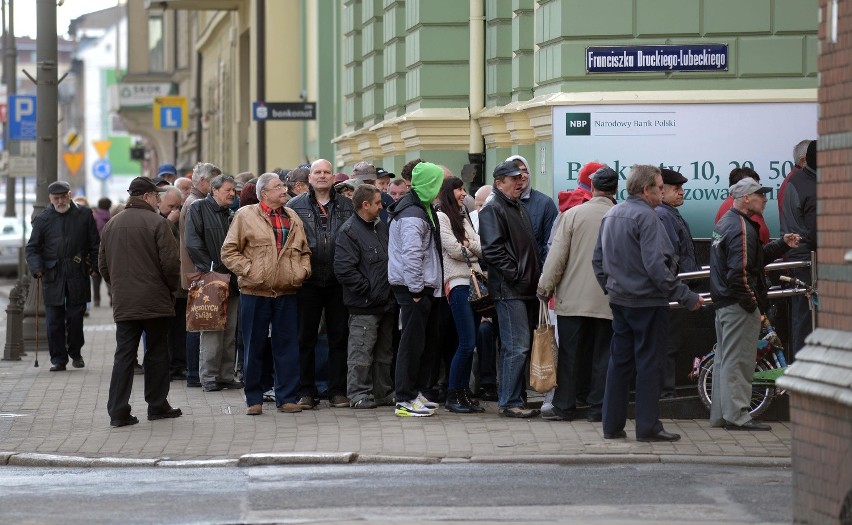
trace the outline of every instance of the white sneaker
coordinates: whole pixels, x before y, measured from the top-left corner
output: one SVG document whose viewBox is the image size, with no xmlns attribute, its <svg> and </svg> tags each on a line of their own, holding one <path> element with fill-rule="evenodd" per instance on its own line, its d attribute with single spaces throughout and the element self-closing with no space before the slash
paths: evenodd
<svg viewBox="0 0 852 525">
<path fill-rule="evenodd" d="M 433 410 L 426 408 L 419 404 L 416 399 L 409 402 L 396 402 L 395 415 L 401 417 L 426 417 L 431 416 L 435 413 Z"/>
<path fill-rule="evenodd" d="M 413 402 L 418 402 L 421 406 L 431 410 L 435 410 L 439 408 L 439 404 L 429 401 L 422 393 L 418 393 L 418 395 Z"/>
</svg>

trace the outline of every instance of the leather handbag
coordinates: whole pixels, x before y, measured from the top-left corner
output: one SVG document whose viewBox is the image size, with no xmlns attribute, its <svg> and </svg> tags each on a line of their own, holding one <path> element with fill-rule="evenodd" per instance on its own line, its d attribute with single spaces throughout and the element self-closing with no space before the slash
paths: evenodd
<svg viewBox="0 0 852 525">
<path fill-rule="evenodd" d="M 496 309 L 492 298 L 490 297 L 487 285 L 487 279 L 485 275 L 475 270 L 471 262 L 466 249 L 462 246 L 462 252 L 466 262 L 471 272 L 469 290 L 468 301 L 474 311 L 485 317 L 492 317 L 495 313 Z"/>
<path fill-rule="evenodd" d="M 187 279 L 190 283 L 187 300 L 186 313 L 186 328 L 187 332 L 221 331 L 225 329 L 227 321 L 230 290 L 230 275 L 211 271 L 203 273 L 187 274 Z"/>
</svg>

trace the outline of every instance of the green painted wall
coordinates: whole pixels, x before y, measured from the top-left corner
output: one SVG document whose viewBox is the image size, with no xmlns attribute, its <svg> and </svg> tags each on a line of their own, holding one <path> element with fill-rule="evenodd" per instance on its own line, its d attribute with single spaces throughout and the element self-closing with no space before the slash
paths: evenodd
<svg viewBox="0 0 852 525">
<path fill-rule="evenodd" d="M 816 88 L 817 0 L 538 0 L 539 7 L 535 15 L 539 49 L 536 53 L 536 95 L 563 92 L 641 90 L 750 89 Z M 585 47 L 592 45 L 680 44 L 702 43 L 728 43 L 730 65 L 728 71 L 712 72 L 637 73 L 588 75 L 583 58 Z"/>
</svg>

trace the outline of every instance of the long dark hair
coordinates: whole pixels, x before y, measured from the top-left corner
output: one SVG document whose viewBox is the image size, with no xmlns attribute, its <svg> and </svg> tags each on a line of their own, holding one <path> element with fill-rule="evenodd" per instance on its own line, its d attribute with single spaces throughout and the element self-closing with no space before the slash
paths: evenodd
<svg viewBox="0 0 852 525">
<path fill-rule="evenodd" d="M 456 177 L 451 177 L 444 180 L 439 193 L 438 198 L 440 210 L 448 216 L 453 234 L 460 243 L 463 243 L 466 238 L 464 226 L 464 218 L 457 200 L 454 194 L 454 190 L 463 187 L 463 181 Z"/>
</svg>

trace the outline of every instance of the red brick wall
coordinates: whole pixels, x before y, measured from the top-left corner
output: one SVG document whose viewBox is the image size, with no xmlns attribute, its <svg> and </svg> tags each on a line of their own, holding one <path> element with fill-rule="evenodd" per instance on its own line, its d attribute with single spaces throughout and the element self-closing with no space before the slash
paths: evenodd
<svg viewBox="0 0 852 525">
<path fill-rule="evenodd" d="M 838 37 L 835 43 L 830 42 L 830 0 L 818 0 L 821 11 L 819 33 L 821 47 L 818 62 L 820 77 L 818 96 L 820 108 L 818 155 L 818 228 L 819 232 L 818 283 L 821 304 L 817 319 L 817 328 L 840 330 L 852 334 L 852 279 L 844 280 L 850 265 L 844 261 L 845 254 L 852 248 L 852 138 L 843 134 L 852 135 L 852 0 L 838 1 Z M 852 511 L 846 509 L 847 515 L 841 516 L 844 501 L 852 492 L 852 407 L 837 402 L 829 397 L 817 397 L 801 392 L 792 392 L 790 402 L 792 429 L 793 501 L 794 522 L 814 524 L 852 524 Z M 831 274 L 842 280 L 828 280 L 824 274 Z"/>
<path fill-rule="evenodd" d="M 852 483 L 852 408 L 817 398 L 800 394 L 791 396 L 790 404 L 792 427 L 793 506 L 795 523 L 824 524 L 838 524 L 841 506 Z"/>
<path fill-rule="evenodd" d="M 820 110 L 819 137 L 852 132 L 852 0 L 842 0 L 838 1 L 838 37 L 836 43 L 830 43 L 829 8 L 830 0 L 820 0 L 821 18 L 819 33 L 821 51 L 818 61 L 820 76 L 818 95 Z M 852 247 L 852 148 L 827 149 L 831 145 L 820 139 L 818 150 L 819 246 L 818 264 L 844 265 L 844 256 Z M 818 315 L 818 327 L 852 331 L 852 282 L 834 282 L 820 279 L 819 283 L 821 306 Z"/>
</svg>

